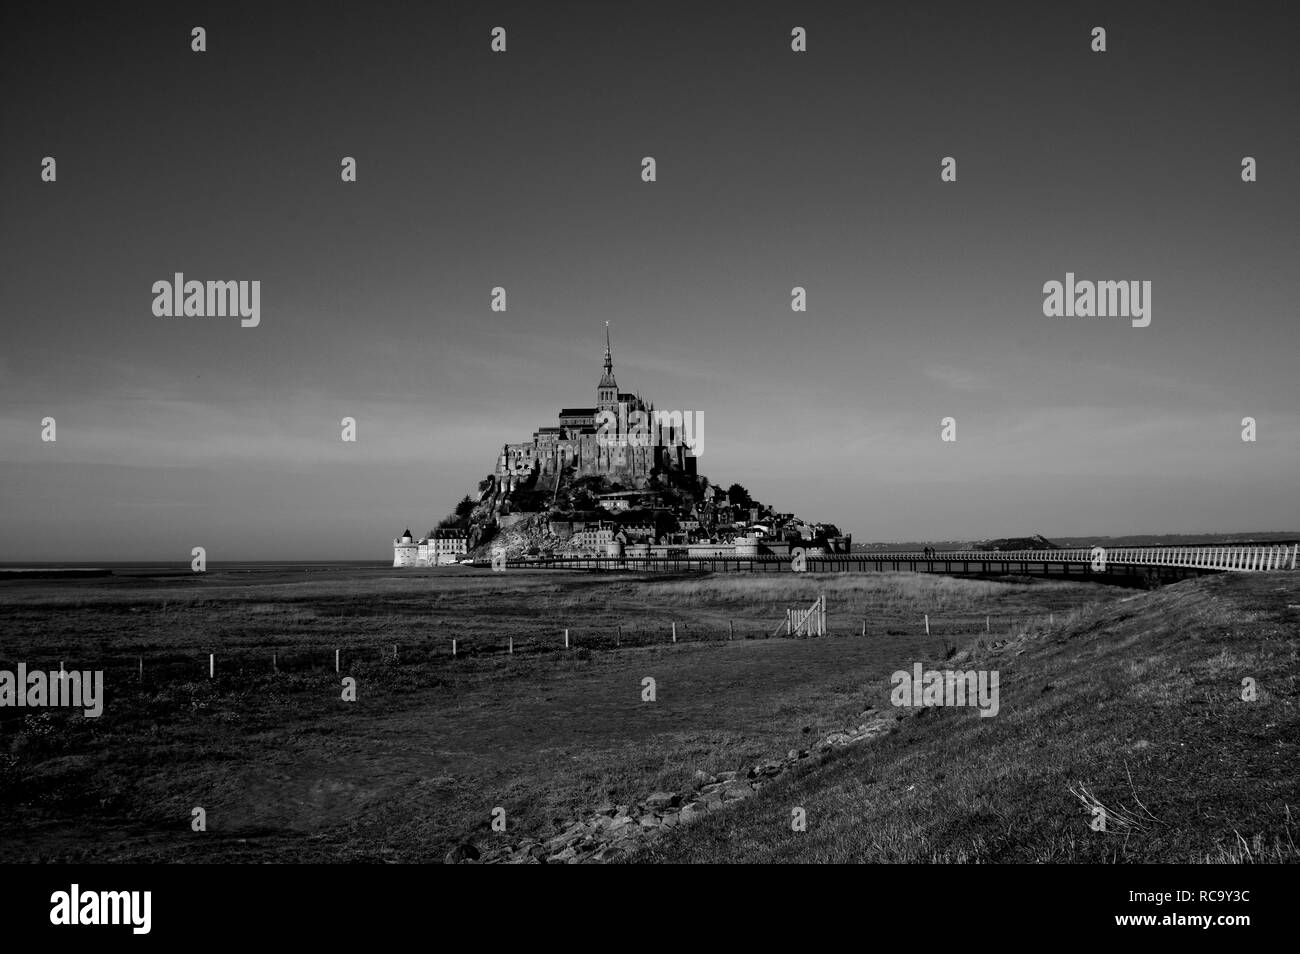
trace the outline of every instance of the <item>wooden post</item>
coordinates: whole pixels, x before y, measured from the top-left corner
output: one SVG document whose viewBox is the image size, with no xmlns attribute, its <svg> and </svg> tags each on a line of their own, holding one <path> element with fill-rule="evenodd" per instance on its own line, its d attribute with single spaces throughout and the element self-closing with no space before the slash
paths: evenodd
<svg viewBox="0 0 1300 954">
<path fill-rule="evenodd" d="M 677 641 L 676 625 L 675 621 L 671 623 L 672 629 L 672 642 L 675 644 Z"/>
<path fill-rule="evenodd" d="M 616 642 L 616 647 L 621 647 L 621 641 L 622 627 L 620 623 L 617 627 Z"/>
<path fill-rule="evenodd" d="M 210 679 L 214 678 L 215 674 L 215 654 L 210 654 L 210 666 L 209 671 Z"/>
<path fill-rule="evenodd" d="M 138 681 L 142 683 L 143 679 L 143 658 L 141 655 L 138 659 Z"/>
<path fill-rule="evenodd" d="M 729 633 L 728 640 L 734 639 L 734 620 L 729 620 Z"/>
<path fill-rule="evenodd" d="M 454 658 L 457 654 L 457 641 L 454 637 L 452 640 L 452 654 Z"/>
<path fill-rule="evenodd" d="M 566 628 L 564 631 L 564 648 L 567 650 L 570 644 L 569 639 L 569 630 Z"/>
<path fill-rule="evenodd" d="M 929 636 L 930 634 L 930 627 L 929 623 L 928 614 L 925 614 L 925 627 L 926 635 Z"/>
<path fill-rule="evenodd" d="M 336 665 L 336 674 L 340 672 L 340 650 L 336 647 L 336 657 L 335 661 Z"/>
<path fill-rule="evenodd" d="M 990 617 L 986 614 L 986 633 L 991 632 L 990 627 Z"/>
<path fill-rule="evenodd" d="M 866 628 L 867 624 L 865 619 L 863 619 L 861 627 L 861 636 L 864 637 L 866 636 Z"/>
<path fill-rule="evenodd" d="M 786 623 L 787 636 L 792 635 L 792 612 L 790 608 L 787 608 Z"/>
</svg>

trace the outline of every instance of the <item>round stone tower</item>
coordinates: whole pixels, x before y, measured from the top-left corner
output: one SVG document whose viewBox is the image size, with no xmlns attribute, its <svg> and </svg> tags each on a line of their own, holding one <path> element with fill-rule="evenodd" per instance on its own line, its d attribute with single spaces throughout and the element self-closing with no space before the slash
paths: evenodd
<svg viewBox="0 0 1300 954">
<path fill-rule="evenodd" d="M 394 567 L 415 566 L 418 560 L 419 545 L 413 538 L 409 528 L 404 531 L 403 535 L 393 540 L 394 550 Z"/>
</svg>

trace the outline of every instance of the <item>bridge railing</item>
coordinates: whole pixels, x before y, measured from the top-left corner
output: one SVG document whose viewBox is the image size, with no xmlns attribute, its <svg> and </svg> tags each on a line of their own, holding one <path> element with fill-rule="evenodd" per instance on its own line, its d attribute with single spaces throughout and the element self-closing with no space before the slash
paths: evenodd
<svg viewBox="0 0 1300 954">
<path fill-rule="evenodd" d="M 1295 570 L 1300 559 L 1300 544 L 1279 544 L 1275 545 L 1224 545 L 1181 547 L 1132 547 L 1096 548 L 1106 564 L 1173 567 L 1244 571 Z M 885 552 L 861 554 L 870 559 L 891 562 L 959 562 L 1094 563 L 1094 547 L 1051 550 L 985 551 L 937 551 L 927 554 L 923 551 Z"/>
<path fill-rule="evenodd" d="M 822 564 L 864 563 L 927 564 L 978 563 L 1071 564 L 1103 567 L 1120 566 L 1193 568 L 1214 571 L 1251 571 L 1296 570 L 1300 564 L 1300 543 L 1283 544 L 1221 545 L 1182 547 L 1130 547 L 1000 551 L 976 550 L 940 551 L 877 551 L 848 554 L 809 554 L 806 559 L 810 569 Z M 766 564 L 789 563 L 790 557 L 772 554 L 753 556 L 723 555 L 701 556 L 554 557 L 536 561 L 510 561 L 510 565 L 523 568 L 534 567 L 598 568 L 706 564 Z"/>
</svg>

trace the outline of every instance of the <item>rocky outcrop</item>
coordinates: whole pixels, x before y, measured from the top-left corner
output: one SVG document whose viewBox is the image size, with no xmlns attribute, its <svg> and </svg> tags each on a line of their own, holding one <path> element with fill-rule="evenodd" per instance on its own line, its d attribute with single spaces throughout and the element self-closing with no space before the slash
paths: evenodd
<svg viewBox="0 0 1300 954">
<path fill-rule="evenodd" d="M 448 863 L 602 863 L 626 857 L 666 830 L 691 823 L 753 795 L 799 764 L 818 759 L 840 748 L 874 739 L 890 732 L 900 715 L 880 713 L 870 707 L 859 716 L 863 721 L 854 727 L 831 733 L 810 748 L 792 749 L 783 757 L 761 762 L 741 770 L 709 774 L 697 771 L 692 787 L 681 792 L 654 792 L 637 803 L 607 807 L 571 823 L 549 839 L 495 840 L 477 846 L 478 858 L 470 857 L 467 851 L 447 855 Z"/>
</svg>

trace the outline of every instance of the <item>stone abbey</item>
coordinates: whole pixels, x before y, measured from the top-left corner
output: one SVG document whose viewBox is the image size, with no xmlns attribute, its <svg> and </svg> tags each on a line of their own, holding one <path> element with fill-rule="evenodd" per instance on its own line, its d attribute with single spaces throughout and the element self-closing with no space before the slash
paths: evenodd
<svg viewBox="0 0 1300 954">
<path fill-rule="evenodd" d="M 530 441 L 504 444 L 494 471 L 498 493 L 507 494 L 540 478 L 555 477 L 568 467 L 576 477 L 602 476 L 631 489 L 649 488 L 652 477 L 661 473 L 669 482 L 693 481 L 696 474 L 696 445 L 691 439 L 681 411 L 659 412 L 637 394 L 620 392 L 615 378 L 607 325 L 603 372 L 596 389 L 595 407 L 560 409 L 556 425 L 539 427 Z"/>
<path fill-rule="evenodd" d="M 637 556 L 712 556 L 780 554 L 797 545 L 812 553 L 819 546 L 838 553 L 852 544 L 833 525 L 813 524 L 756 502 L 739 483 L 724 490 L 697 472 L 703 437 L 703 418 L 698 412 L 659 410 L 636 393 L 621 392 L 615 377 L 607 322 L 603 367 L 592 406 L 560 409 L 555 423 L 539 427 L 528 441 L 503 444 L 491 472 L 457 506 L 455 511 L 424 538 L 415 539 L 408 530 L 394 541 L 394 566 L 430 567 L 458 563 L 473 553 L 483 560 L 489 547 L 513 558 L 585 555 L 608 557 Z"/>
</svg>

